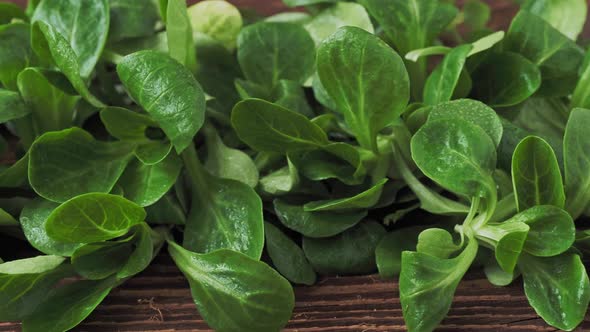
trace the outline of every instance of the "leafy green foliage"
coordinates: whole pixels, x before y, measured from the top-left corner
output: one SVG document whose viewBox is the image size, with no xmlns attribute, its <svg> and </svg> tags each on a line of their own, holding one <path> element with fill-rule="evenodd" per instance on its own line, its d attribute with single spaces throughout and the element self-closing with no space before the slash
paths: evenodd
<svg viewBox="0 0 590 332">
<path fill-rule="evenodd" d="M 313 285 L 316 280 L 316 273 L 307 259 L 302 249 L 296 244 L 277 227 L 269 223 L 265 223 L 265 233 L 266 247 L 273 264 L 281 274 L 293 283 L 309 285 Z"/>
<path fill-rule="evenodd" d="M 315 59 L 314 52 L 315 47 L 313 40 L 302 26 L 290 23 L 260 22 L 243 28 L 237 39 L 237 57 L 246 78 L 250 81 L 271 88 L 277 85 L 280 79 L 285 79 L 301 83 L 308 79 L 313 73 Z"/>
<path fill-rule="evenodd" d="M 224 249 L 205 254 L 193 253 L 184 249 L 173 242 L 169 242 L 169 251 L 173 259 L 189 281 L 193 297 L 200 313 L 213 329 L 223 331 L 231 331 L 238 330 L 247 331 L 276 330 L 284 326 L 290 317 L 294 304 L 294 296 L 290 284 L 275 271 L 265 264 L 240 253 Z"/>
<path fill-rule="evenodd" d="M 378 38 L 364 30 L 354 27 L 343 27 L 323 42 L 318 49 L 317 63 L 319 76 L 324 87 L 337 106 L 337 110 L 344 115 L 347 124 L 355 135 L 361 146 L 368 149 L 376 150 L 376 135 L 381 129 L 395 121 L 401 114 L 409 99 L 409 85 L 407 73 L 400 57 L 386 44 Z"/>
<path fill-rule="evenodd" d="M 63 202 L 78 195 L 90 192 L 101 192 L 106 193 L 110 192 L 123 172 L 131 156 L 133 146 L 123 142 L 103 142 L 95 140 L 89 133 L 81 129 L 74 127 L 57 132 L 49 132 L 38 138 L 31 147 L 29 161 L 29 180 L 33 188 L 41 196 L 51 201 Z"/>
<path fill-rule="evenodd" d="M 284 329 L 295 307 L 293 284 L 313 285 L 321 276 L 378 273 L 385 278 L 399 277 L 399 295 L 408 331 L 431 332 L 449 311 L 455 290 L 470 267 L 482 268 L 491 284 L 504 287 L 522 278 L 527 298 L 540 317 L 556 329 L 573 330 L 583 319 L 590 301 L 589 280 L 579 255 L 590 252 L 590 231 L 584 229 L 583 217 L 590 215 L 589 113 L 590 51 L 584 57 L 585 44 L 577 42 L 588 10 L 584 0 L 524 0 L 507 33 L 490 29 L 491 8 L 481 0 L 455 0 L 283 0 L 288 6 L 306 6 L 303 10 L 262 18 L 222 0 L 203 0 L 187 9 L 185 0 L 30 0 L 25 10 L 0 1 L 0 233 L 32 247 L 22 252 L 0 252 L 0 321 L 21 321 L 23 331 L 67 332 L 89 316 L 110 291 L 146 269 L 164 245 L 189 283 L 196 307 L 210 328 L 219 331 L 276 331 Z M 35 249 L 47 256 L 11 260 Z M 263 256 L 277 271 L 260 261 Z"/>
<path fill-rule="evenodd" d="M 303 249 L 306 256 L 316 271 L 323 274 L 366 274 L 376 271 L 375 254 L 375 250 L 381 238 L 385 235 L 385 231 L 383 227 L 374 221 L 367 221 L 360 224 L 333 237 L 318 239 L 303 237 Z"/>
<path fill-rule="evenodd" d="M 193 138 L 204 122 L 205 98 L 202 89 L 189 70 L 173 59 L 163 54 L 152 51 L 140 51 L 124 58 L 117 66 L 117 72 L 132 98 L 141 105 L 160 126 L 174 146 L 177 152 L 181 152 L 189 145 Z"/>
<path fill-rule="evenodd" d="M 62 204 L 51 212 L 46 221 L 45 227 L 48 235 L 53 239 L 68 243 L 88 243 L 109 240 L 126 234 L 131 227 L 142 222 L 146 215 L 144 209 L 126 199 L 116 195 L 93 193 L 78 196 Z"/>
</svg>

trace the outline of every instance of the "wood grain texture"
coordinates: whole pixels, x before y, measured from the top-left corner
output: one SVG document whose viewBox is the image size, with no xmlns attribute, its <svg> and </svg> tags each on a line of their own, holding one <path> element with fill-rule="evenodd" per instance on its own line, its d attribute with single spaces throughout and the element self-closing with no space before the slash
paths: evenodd
<svg viewBox="0 0 590 332">
<path fill-rule="evenodd" d="M 200 318 L 192 301 L 187 282 L 167 255 L 161 254 L 146 271 L 114 290 L 89 318 L 73 331 L 97 332 L 112 331 L 211 331 Z M 296 287 L 296 308 L 291 321 L 285 330 L 292 332 L 333 331 L 405 331 L 398 294 L 396 281 L 383 281 L 377 275 L 352 277 L 324 277 L 313 287 Z M 467 275 L 458 288 L 452 308 L 448 316 L 437 331 L 476 331 L 480 332 L 505 331 L 556 331 L 544 323 L 528 305 L 519 280 L 509 287 L 492 287 L 480 272 L 472 272 Z M 0 331 L 21 331 L 18 324 L 0 323 Z M 590 331 L 590 315 L 578 330 Z"/>
<path fill-rule="evenodd" d="M 210 331 L 206 324 L 201 320 L 193 303 L 187 282 L 168 256 L 163 254 L 144 272 L 113 291 L 89 318 L 74 330 L 91 332 L 116 331 Z M 352 277 L 324 277 L 314 287 L 296 287 L 296 307 L 293 317 L 285 331 L 296 332 L 335 331 L 405 331 L 398 295 L 397 282 L 385 281 L 375 275 Z M 557 331 L 545 324 L 528 304 L 523 292 L 520 278 L 510 287 L 495 287 L 489 284 L 481 272 L 469 272 L 459 286 L 451 311 L 437 332 L 463 331 L 493 332 L 498 331 Z M 490 26 L 495 29 L 506 29 L 516 10 L 511 0 L 488 0 L 494 8 L 494 16 Z M 255 9 L 262 14 L 269 15 L 285 10 L 280 0 L 233 0 L 238 6 Z M 18 323 L 0 323 L 0 331 L 21 331 Z M 590 332 L 590 315 L 577 330 Z M 590 26 L 586 25 L 585 36 L 590 36 Z M 15 0 L 11 2 L 24 4 L 27 0 Z"/>
</svg>

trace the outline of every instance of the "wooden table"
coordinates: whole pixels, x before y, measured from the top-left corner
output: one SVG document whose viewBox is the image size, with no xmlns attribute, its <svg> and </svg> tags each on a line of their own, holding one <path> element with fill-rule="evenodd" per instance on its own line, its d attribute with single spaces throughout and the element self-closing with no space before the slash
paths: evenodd
<svg viewBox="0 0 590 332">
<path fill-rule="evenodd" d="M 74 330 L 91 332 L 118 331 L 211 331 L 200 318 L 191 297 L 188 283 L 166 254 L 161 254 L 148 269 L 119 288 L 115 289 L 88 319 Z M 397 282 L 383 280 L 376 276 L 324 277 L 314 287 L 296 287 L 296 309 L 286 331 L 298 332 L 329 331 L 405 331 L 398 294 Z M 514 331 L 557 331 L 545 324 L 528 304 L 519 279 L 510 287 L 493 287 L 480 272 L 469 272 L 459 286 L 451 311 L 437 331 L 475 331 L 479 332 Z M 488 0 L 494 8 L 494 17 L 490 26 L 496 29 L 505 29 L 517 10 L 509 0 Z M 267 16 L 285 10 L 280 0 L 233 0 L 237 5 L 256 9 Z M 20 331 L 19 324 L 0 323 L 0 331 Z M 590 316 L 576 331 L 590 331 Z M 590 37 L 590 26 L 586 26 L 585 35 Z M 25 3 L 25 0 L 14 0 L 18 3 Z"/>
</svg>

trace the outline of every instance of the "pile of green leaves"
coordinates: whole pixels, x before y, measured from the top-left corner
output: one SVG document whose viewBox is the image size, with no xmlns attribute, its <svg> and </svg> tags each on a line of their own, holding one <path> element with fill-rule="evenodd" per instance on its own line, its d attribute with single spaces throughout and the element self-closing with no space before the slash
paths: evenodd
<svg viewBox="0 0 590 332">
<path fill-rule="evenodd" d="M 306 6 L 306 12 L 289 12 L 262 19 L 220 0 L 204 1 L 188 8 L 183 0 L 35 0 L 24 10 L 9 3 L 0 3 L 0 149 L 4 161 L 0 173 L 0 233 L 25 241 L 38 253 L 22 259 L 15 250 L 3 249 L 0 267 L 0 321 L 22 321 L 23 331 L 68 331 L 83 321 L 112 290 L 145 269 L 164 246 L 189 282 L 196 307 L 211 328 L 220 331 L 279 331 L 289 320 L 295 303 L 291 284 L 313 285 L 318 275 L 351 275 L 378 272 L 385 278 L 399 278 L 400 298 L 408 331 L 433 331 L 446 316 L 458 284 L 469 269 L 483 269 L 491 284 L 503 286 L 522 280 L 529 303 L 550 326 L 571 331 L 583 320 L 590 301 L 590 282 L 581 258 L 590 252 L 590 231 L 585 231 L 583 219 L 590 214 L 590 103 L 590 52 L 576 42 L 586 20 L 586 0 L 525 0 L 507 32 L 487 29 L 491 9 L 479 0 L 467 0 L 460 10 L 450 0 L 284 0 L 288 6 Z"/>
</svg>

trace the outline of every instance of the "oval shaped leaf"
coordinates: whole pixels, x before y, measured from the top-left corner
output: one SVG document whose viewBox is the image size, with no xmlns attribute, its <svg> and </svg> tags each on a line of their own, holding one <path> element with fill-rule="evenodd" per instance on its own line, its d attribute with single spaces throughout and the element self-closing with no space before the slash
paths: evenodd
<svg viewBox="0 0 590 332">
<path fill-rule="evenodd" d="M 169 242 L 168 249 L 176 264 L 189 281 L 193 298 L 201 315 L 210 327 L 218 331 L 244 331 L 248 332 L 267 331 L 278 331 L 286 325 L 291 316 L 294 305 L 294 296 L 292 288 L 288 281 L 267 265 L 240 253 L 229 250 L 220 250 L 207 254 L 199 254 L 188 251 L 174 243 Z"/>
<path fill-rule="evenodd" d="M 361 146 L 376 151 L 376 136 L 379 131 L 396 120 L 404 110 L 409 100 L 409 82 L 408 75 L 403 62 L 397 53 L 379 38 L 362 29 L 354 27 L 343 27 L 323 42 L 319 47 L 317 57 L 318 74 L 322 84 L 337 106 L 337 110 L 343 114 L 347 124 L 355 135 Z"/>
<path fill-rule="evenodd" d="M 277 227 L 269 223 L 265 222 L 265 230 L 266 248 L 273 264 L 280 273 L 293 283 L 308 285 L 313 285 L 316 280 L 316 274 L 301 248 L 286 235 L 280 231 Z"/>
<path fill-rule="evenodd" d="M 315 46 L 313 41 L 306 30 L 300 25 L 289 23 L 261 22 L 248 26 L 241 30 L 237 40 L 238 60 L 246 78 L 251 81 L 271 88 L 277 85 L 280 80 L 284 79 L 304 83 L 313 73 L 315 58 Z"/>
<path fill-rule="evenodd" d="M 565 196 L 562 178 L 558 162 L 554 152 L 550 145 L 540 137 L 534 136 L 529 136 L 520 142 L 517 146 L 514 152 L 512 162 L 512 176 L 517 205 L 519 212 L 538 205 L 553 205 L 562 209 L 565 204 Z"/>
<path fill-rule="evenodd" d="M 237 104 L 233 109 L 231 119 L 233 128 L 235 129 L 240 139 L 253 148 L 258 151 L 265 152 L 270 152 L 285 153 L 289 151 L 307 149 L 329 144 L 326 133 L 318 126 L 302 115 L 288 110 L 278 105 L 259 99 L 247 99 Z"/>
<path fill-rule="evenodd" d="M 486 197 L 494 192 L 496 188 L 491 176 L 496 166 L 496 155 L 494 143 L 484 130 L 464 120 L 454 119 L 442 119 L 428 122 L 413 136 L 411 143 L 412 156 L 417 165 L 424 174 L 445 188 L 455 193 L 471 197 Z"/>
<path fill-rule="evenodd" d="M 131 227 L 144 221 L 146 214 L 143 208 L 120 196 L 96 193 L 89 193 L 74 198 L 60 205 L 49 216 L 45 224 L 47 233 L 53 239 L 67 243 L 89 243 L 109 240 L 126 234 Z"/>
<path fill-rule="evenodd" d="M 85 78 L 89 77 L 97 63 L 107 39 L 110 18 L 109 11 L 109 4 L 107 0 L 88 1 L 64 0 L 42 0 L 36 8 L 31 20 L 33 23 L 39 21 L 45 22 L 55 28 L 58 33 L 67 38 L 67 42 L 75 53 L 81 76 Z"/>
<path fill-rule="evenodd" d="M 190 71 L 175 60 L 168 56 L 159 52 L 146 50 L 126 56 L 117 66 L 117 72 L 122 82 L 133 99 L 145 109 L 160 126 L 175 147 L 176 151 L 180 153 L 191 143 L 193 138 L 204 122 L 205 104 L 205 97 L 202 89 Z"/>
</svg>

